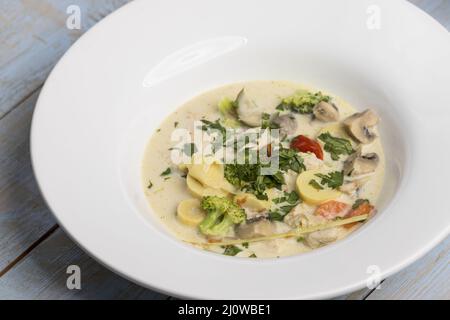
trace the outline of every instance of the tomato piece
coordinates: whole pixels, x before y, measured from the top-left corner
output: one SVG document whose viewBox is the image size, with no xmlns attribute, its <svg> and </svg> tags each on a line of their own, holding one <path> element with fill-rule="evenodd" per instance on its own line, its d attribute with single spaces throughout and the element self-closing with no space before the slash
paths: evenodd
<svg viewBox="0 0 450 320">
<path fill-rule="evenodd" d="M 297 150 L 297 151 L 306 153 L 307 152 L 311 152 L 315 154 L 318 159 L 323 160 L 323 153 L 322 149 L 320 145 L 317 141 L 311 139 L 303 135 L 300 135 L 296 137 L 291 141 L 291 148 Z"/>
<path fill-rule="evenodd" d="M 352 209 L 349 213 L 345 218 L 350 218 L 356 216 L 367 214 L 369 214 L 374 210 L 374 206 L 370 205 L 368 202 L 364 202 L 355 209 Z M 352 223 L 344 225 L 345 228 L 350 228 L 359 223 L 357 222 L 353 223 Z"/>
<path fill-rule="evenodd" d="M 315 212 L 316 215 L 320 215 L 327 219 L 333 219 L 337 217 L 343 217 L 347 214 L 350 209 L 349 205 L 345 203 L 333 200 L 324 203 L 318 206 Z"/>
</svg>

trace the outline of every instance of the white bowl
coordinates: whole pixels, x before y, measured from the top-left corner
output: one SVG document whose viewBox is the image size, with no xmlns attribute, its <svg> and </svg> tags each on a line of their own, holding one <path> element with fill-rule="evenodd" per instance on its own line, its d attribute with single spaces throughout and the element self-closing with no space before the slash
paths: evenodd
<svg viewBox="0 0 450 320">
<path fill-rule="evenodd" d="M 449 123 L 450 44 L 448 32 L 429 17 L 404 1 L 381 0 L 303 1 L 244 1 L 172 0 L 168 1 L 135 1 L 106 18 L 79 40 L 60 61 L 48 79 L 41 93 L 33 119 L 31 137 L 33 166 L 44 197 L 60 223 L 76 242 L 100 261 L 118 273 L 142 285 L 179 297 L 244 299 L 323 298 L 346 293 L 365 286 L 370 270 L 379 270 L 383 279 L 414 261 L 449 234 L 450 216 L 447 204 L 450 155 L 448 148 Z M 142 156 L 147 139 L 165 117 L 187 99 L 210 88 L 231 82 L 257 79 L 291 80 L 320 88 L 343 97 L 359 108 L 374 107 L 384 120 L 380 127 L 388 165 L 379 214 L 362 228 L 344 240 L 307 254 L 277 259 L 239 259 L 197 250 L 173 238 L 155 219 L 141 189 L 140 170 Z"/>
</svg>

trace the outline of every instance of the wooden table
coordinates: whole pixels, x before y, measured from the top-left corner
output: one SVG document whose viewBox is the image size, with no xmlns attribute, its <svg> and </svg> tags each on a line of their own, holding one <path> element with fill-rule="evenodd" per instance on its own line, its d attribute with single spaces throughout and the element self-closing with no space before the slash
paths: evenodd
<svg viewBox="0 0 450 320">
<path fill-rule="evenodd" d="M 30 165 L 29 144 L 30 121 L 35 103 L 44 81 L 59 58 L 79 36 L 108 14 L 125 4 L 129 0 L 24 0 L 20 1 L 0 0 L 0 235 L 0 299 L 169 299 L 170 297 L 145 289 L 116 275 L 93 260 L 72 242 L 59 227 L 40 196 Z M 449 259 L 450 237 L 411 266 L 384 281 L 380 290 L 365 289 L 339 298 L 341 299 L 450 299 L 450 278 Z M 450 30 L 450 0 L 410 0 L 441 22 L 446 28 Z M 79 265 L 82 271 L 82 290 L 69 290 L 66 286 L 68 265 Z M 70 30 L 66 28 L 67 8 L 74 3 L 82 9 L 81 30 Z"/>
</svg>

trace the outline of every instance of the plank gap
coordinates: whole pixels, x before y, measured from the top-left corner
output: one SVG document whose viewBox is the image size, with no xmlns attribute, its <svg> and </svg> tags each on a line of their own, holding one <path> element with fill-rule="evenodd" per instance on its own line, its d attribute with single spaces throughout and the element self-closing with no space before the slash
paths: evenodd
<svg viewBox="0 0 450 320">
<path fill-rule="evenodd" d="M 373 289 L 372 289 L 366 294 L 362 297 L 362 300 L 366 300 L 375 290 L 378 290 L 375 288 Z M 382 280 L 379 285 L 381 286 L 384 282 L 386 280 Z"/>
<path fill-rule="evenodd" d="M 41 83 L 41 84 L 31 91 L 17 103 L 9 109 L 9 110 L 2 114 L 0 114 L 0 121 L 17 108 L 23 104 L 32 96 L 39 91 L 43 87 L 44 83 Z"/>
<path fill-rule="evenodd" d="M 37 247 L 40 244 L 56 231 L 59 227 L 56 223 L 46 232 L 39 238 L 26 249 L 18 256 L 12 261 L 2 270 L 0 270 L 0 278 L 6 274 L 9 271 L 18 263 Z"/>
</svg>

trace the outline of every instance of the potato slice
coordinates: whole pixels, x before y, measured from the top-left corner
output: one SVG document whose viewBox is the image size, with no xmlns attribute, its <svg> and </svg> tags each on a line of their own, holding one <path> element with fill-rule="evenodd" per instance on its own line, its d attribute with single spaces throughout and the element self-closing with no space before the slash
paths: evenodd
<svg viewBox="0 0 450 320">
<path fill-rule="evenodd" d="M 256 212 L 262 211 L 269 210 L 271 205 L 269 201 L 263 200 L 258 199 L 255 195 L 247 193 L 240 193 L 234 197 L 234 201 L 240 206 L 244 208 L 247 208 L 252 211 L 258 211 Z"/>
<path fill-rule="evenodd" d="M 219 189 L 208 187 L 203 186 L 199 181 L 194 178 L 189 174 L 188 174 L 186 178 L 186 181 L 188 189 L 195 197 L 201 198 L 205 196 L 220 196 L 224 197 L 228 195 L 226 191 Z"/>
<path fill-rule="evenodd" d="M 298 176 L 296 183 L 298 191 L 301 197 L 305 202 L 309 204 L 316 205 L 320 204 L 326 201 L 332 200 L 337 198 L 342 194 L 339 191 L 326 188 L 319 190 L 310 185 L 311 180 L 321 181 L 315 174 L 320 173 L 325 173 L 319 170 L 310 170 L 302 173 Z"/>
<path fill-rule="evenodd" d="M 205 218 L 205 214 L 200 205 L 200 201 L 197 199 L 187 199 L 180 202 L 177 208 L 177 218 L 184 224 L 191 226 L 197 226 Z"/>
</svg>

